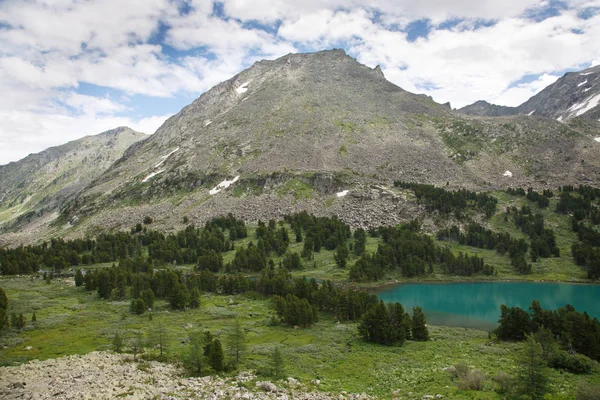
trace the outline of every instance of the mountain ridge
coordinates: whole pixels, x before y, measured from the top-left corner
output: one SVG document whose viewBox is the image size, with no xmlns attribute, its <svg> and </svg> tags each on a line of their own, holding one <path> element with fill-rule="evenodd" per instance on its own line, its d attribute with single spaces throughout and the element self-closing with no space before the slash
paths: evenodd
<svg viewBox="0 0 600 400">
<path fill-rule="evenodd" d="M 90 135 L 29 155 L 23 159 L 0 166 L 0 227 L 11 223 L 23 217 L 31 217 L 31 213 L 43 213 L 59 208 L 66 200 L 100 174 L 120 156 L 124 150 L 137 141 L 145 139 L 147 135 L 134 131 L 127 127 L 120 127 L 94 135 Z"/>
<path fill-rule="evenodd" d="M 457 110 L 460 113 L 478 116 L 508 116 L 513 115 L 542 116 L 555 119 L 559 121 L 565 121 L 572 118 L 580 117 L 589 119 L 600 120 L 600 65 L 580 71 L 567 73 L 562 77 L 517 107 L 500 106 L 481 100 Z"/>
<path fill-rule="evenodd" d="M 262 60 L 209 90 L 169 119 L 151 136 L 132 145 L 110 166 L 62 206 L 60 234 L 70 238 L 93 235 L 103 230 L 127 229 L 150 215 L 156 228 L 168 231 L 181 228 L 183 215 L 197 225 L 214 216 L 230 213 L 246 220 L 269 219 L 304 210 L 320 215 L 338 215 L 353 226 L 393 224 L 424 215 L 422 208 L 406 193 L 393 189 L 393 181 L 400 180 L 479 190 L 496 190 L 508 187 L 555 187 L 559 185 L 600 182 L 600 159 L 597 152 L 600 123 L 576 117 L 562 123 L 550 118 L 522 116 L 478 117 L 458 113 L 426 96 L 410 93 L 386 80 L 381 71 L 361 64 L 340 49 L 314 53 L 286 55 L 275 60 Z M 8 241 L 28 241 L 26 226 L 20 238 Z"/>
</svg>

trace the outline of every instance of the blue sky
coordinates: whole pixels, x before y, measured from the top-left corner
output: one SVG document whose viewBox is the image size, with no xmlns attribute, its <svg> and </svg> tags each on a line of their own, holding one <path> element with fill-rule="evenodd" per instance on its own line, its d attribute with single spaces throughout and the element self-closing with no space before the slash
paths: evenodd
<svg viewBox="0 0 600 400">
<path fill-rule="evenodd" d="M 569 71 L 583 69 L 600 62 L 600 0 L 545 1 L 527 0 L 461 0 L 450 2 L 443 0 L 425 0 L 418 2 L 407 0 L 306 0 L 300 3 L 280 0 L 225 0 L 218 2 L 203 0 L 92 0 L 84 2 L 73 0 L 5 0 L 0 3 L 0 142 L 0 165 L 48 147 L 123 125 L 151 134 L 169 117 L 216 84 L 231 77 L 258 60 L 276 58 L 289 53 L 341 48 L 361 62 L 372 67 L 379 64 L 389 80 L 409 91 L 428 94 L 441 103 L 449 102 L 459 108 L 480 99 L 503 105 L 518 105 Z"/>
</svg>

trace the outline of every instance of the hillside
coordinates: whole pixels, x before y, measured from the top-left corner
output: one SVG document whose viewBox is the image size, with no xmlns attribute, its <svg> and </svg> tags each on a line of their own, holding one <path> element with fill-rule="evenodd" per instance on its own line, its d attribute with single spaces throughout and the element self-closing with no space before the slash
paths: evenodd
<svg viewBox="0 0 600 400">
<path fill-rule="evenodd" d="M 246 220 L 277 218 L 299 210 L 306 210 L 319 215 L 336 215 L 355 226 L 393 224 L 420 216 L 420 209 L 414 201 L 390 190 L 393 181 L 398 180 L 447 185 L 451 188 L 500 189 L 510 186 L 556 187 L 560 185 L 600 182 L 600 160 L 594 139 L 600 131 L 600 122 L 577 118 L 562 123 L 552 119 L 521 116 L 486 118 L 462 115 L 423 96 L 410 93 L 387 81 L 380 69 L 363 66 L 340 49 L 307 54 L 291 54 L 273 61 L 261 61 L 208 91 L 167 121 L 151 137 L 128 150 L 126 154 L 66 204 L 54 234 L 78 237 L 104 230 L 127 229 L 150 215 L 159 229 L 172 230 L 181 227 L 183 215 L 198 223 L 229 212 Z M 32 232 L 26 225 L 19 233 L 5 240 L 11 243 L 30 242 Z M 47 231 L 37 229 L 35 238 L 49 237 Z"/>
<path fill-rule="evenodd" d="M 0 166 L 0 230 L 9 228 L 13 224 L 18 224 L 31 219 L 35 219 L 55 211 L 76 193 L 87 185 L 123 155 L 124 151 L 134 143 L 146 138 L 147 135 L 122 127 L 93 136 L 89 136 L 55 147 L 50 148 L 37 154 L 32 154 L 19 161 Z"/>
</svg>

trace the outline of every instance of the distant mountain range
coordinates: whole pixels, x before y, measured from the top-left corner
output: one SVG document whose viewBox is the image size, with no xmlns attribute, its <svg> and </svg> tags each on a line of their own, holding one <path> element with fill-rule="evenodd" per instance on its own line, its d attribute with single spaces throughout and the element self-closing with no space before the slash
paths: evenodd
<svg viewBox="0 0 600 400">
<path fill-rule="evenodd" d="M 39 223 L 28 217 L 17 224 L 5 224 L 4 229 L 12 232 L 0 238 L 8 243 L 26 242 L 52 234 L 71 236 L 93 235 L 100 231 L 128 228 L 151 215 L 155 228 L 169 230 L 181 228 L 183 215 L 196 224 L 228 211 L 247 220 L 275 218 L 294 211 L 307 210 L 316 214 L 336 214 L 356 226 L 395 223 L 420 215 L 424 210 L 408 195 L 393 188 L 394 179 L 473 189 L 501 189 L 511 186 L 553 187 L 565 184 L 600 184 L 600 123 L 593 116 L 598 110 L 593 101 L 600 91 L 600 68 L 569 74 L 516 109 L 476 103 L 457 112 L 424 96 L 410 93 L 386 80 L 379 67 L 368 68 L 338 49 L 308 54 L 290 54 L 273 61 L 263 60 L 212 88 L 168 120 L 148 139 L 131 132 L 126 152 L 126 143 L 91 174 L 63 188 L 52 186 L 52 194 L 68 188 L 68 196 L 43 197 L 58 208 L 62 212 L 50 222 Z M 50 182 L 37 167 L 19 168 L 1 167 L 3 195 L 2 209 L 12 215 L 34 192 L 21 182 Z M 73 168 L 82 169 L 83 161 L 70 164 L 62 163 L 61 173 L 51 177 L 69 176 Z M 486 115 L 498 115 L 497 119 L 470 114 Z"/>
<path fill-rule="evenodd" d="M 88 136 L 56 147 L 52 147 L 39 153 L 30 155 L 19 161 L 0 166 L 0 229 L 25 223 L 53 213 L 70 198 L 109 168 L 133 144 L 149 136 L 124 127 L 122 127 L 93 136 Z"/>
<path fill-rule="evenodd" d="M 508 107 L 491 104 L 484 101 L 479 101 L 457 110 L 462 113 L 479 116 L 506 116 L 517 115 L 542 116 L 555 119 L 559 121 L 566 121 L 570 119 L 579 117 L 589 119 L 600 120 L 600 66 L 596 66 L 580 72 L 570 72 L 519 106 L 515 107 Z"/>
</svg>

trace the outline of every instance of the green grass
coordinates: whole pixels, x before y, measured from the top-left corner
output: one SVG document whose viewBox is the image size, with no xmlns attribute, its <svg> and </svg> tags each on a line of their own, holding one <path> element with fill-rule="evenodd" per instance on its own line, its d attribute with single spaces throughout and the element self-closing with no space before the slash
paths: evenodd
<svg viewBox="0 0 600 400">
<path fill-rule="evenodd" d="M 314 190 L 312 186 L 302 180 L 297 178 L 294 178 L 287 181 L 281 186 L 276 189 L 277 194 L 280 196 L 284 196 L 291 193 L 295 200 L 308 200 L 312 199 Z"/>
<path fill-rule="evenodd" d="M 35 309 L 38 322 L 19 332 L 12 330 L 4 331 L 0 337 L 0 360 L 2 365 L 12 365 L 35 359 L 44 359 L 108 349 L 116 331 L 120 332 L 127 344 L 138 333 L 149 339 L 160 321 L 166 328 L 168 338 L 167 355 L 169 359 L 180 358 L 185 351 L 184 343 L 191 331 L 208 330 L 223 339 L 234 318 L 238 318 L 247 334 L 248 351 L 240 369 L 264 370 L 274 346 L 279 345 L 284 355 L 286 376 L 293 376 L 314 389 L 313 379 L 321 380 L 318 389 L 332 392 L 349 391 L 392 398 L 395 390 L 401 398 L 419 398 L 427 394 L 441 394 L 446 398 L 502 399 L 494 390 L 491 378 L 501 371 L 512 375 L 516 375 L 517 365 L 515 355 L 521 344 L 490 342 L 487 332 L 461 328 L 429 327 L 432 340 L 428 342 L 408 342 L 402 347 L 389 347 L 363 343 L 358 336 L 356 323 L 337 323 L 330 315 L 322 314 L 320 321 L 310 328 L 297 330 L 283 325 L 270 326 L 269 321 L 274 312 L 269 300 L 242 295 L 235 296 L 203 295 L 200 309 L 177 312 L 170 311 L 164 301 L 158 301 L 151 322 L 146 315 L 136 316 L 129 313 L 129 301 L 100 301 L 97 295 L 72 286 L 72 282 L 56 279 L 48 286 L 40 280 L 20 277 L 0 280 L 14 307 L 11 311 L 22 312 L 29 318 Z M 484 372 L 487 378 L 484 391 L 462 391 L 443 369 L 460 361 Z M 554 393 L 573 393 L 579 378 L 571 374 L 549 371 Z M 158 350 L 146 348 L 147 356 L 156 357 Z M 600 375 L 596 373 L 585 379 L 600 382 Z"/>
</svg>

